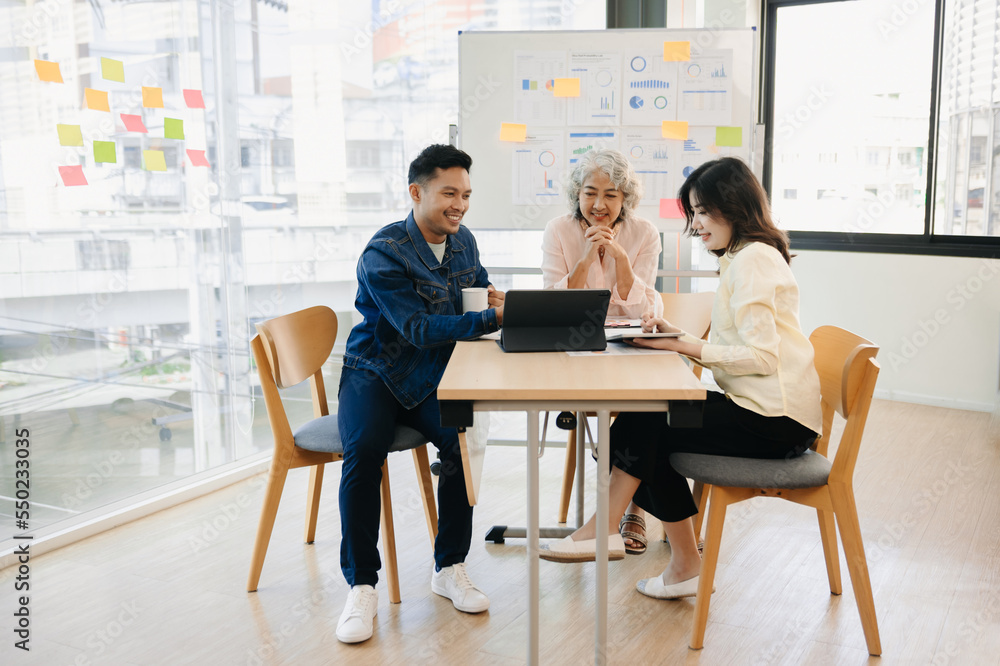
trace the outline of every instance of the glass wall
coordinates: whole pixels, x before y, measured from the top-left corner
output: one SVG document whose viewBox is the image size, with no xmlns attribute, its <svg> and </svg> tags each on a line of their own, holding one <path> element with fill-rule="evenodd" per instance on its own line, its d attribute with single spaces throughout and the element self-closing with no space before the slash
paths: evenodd
<svg viewBox="0 0 1000 666">
<path fill-rule="evenodd" d="M 777 7 L 775 25 L 769 26 L 774 43 L 772 150 L 770 154 L 772 206 L 783 227 L 790 230 L 844 232 L 921 234 L 924 228 L 933 33 L 934 3 L 909 3 L 905 20 L 893 17 L 893 4 L 860 2 L 831 2 Z"/>
<path fill-rule="evenodd" d="M 425 144 L 448 141 L 448 125 L 457 121 L 457 35 L 460 30 L 594 29 L 604 27 L 605 4 L 594 0 L 399 0 L 331 3 L 318 0 L 267 0 L 82 3 L 0 0 L 0 517 L 0 541 L 14 533 L 14 431 L 29 431 L 31 452 L 31 529 L 44 530 L 89 510 L 271 449 L 271 439 L 247 348 L 255 321 L 323 302 L 339 312 L 341 345 L 354 320 L 355 264 L 361 249 L 377 228 L 406 216 L 405 166 Z M 519 249 L 539 246 L 539 240 L 488 231 L 479 232 L 487 266 L 539 265 Z M 291 392 L 291 419 L 312 413 L 306 389 Z M 507 275 L 502 288 L 533 278 Z M 333 360 L 327 374 L 334 381 L 340 370 Z"/>
<path fill-rule="evenodd" d="M 995 0 L 952 0 L 946 1 L 941 79 L 941 96 L 939 122 L 939 156 L 937 160 L 937 190 L 934 233 L 974 236 L 1000 236 L 1000 102 L 1000 10 Z"/>
</svg>

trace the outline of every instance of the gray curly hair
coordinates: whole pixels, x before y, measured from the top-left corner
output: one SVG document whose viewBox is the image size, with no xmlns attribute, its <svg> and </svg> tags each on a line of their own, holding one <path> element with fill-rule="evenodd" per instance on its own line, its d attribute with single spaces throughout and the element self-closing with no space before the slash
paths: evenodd
<svg viewBox="0 0 1000 666">
<path fill-rule="evenodd" d="M 643 185 L 626 156 L 616 149 L 590 150 L 581 157 L 571 173 L 566 191 L 569 202 L 575 218 L 581 221 L 585 219 L 579 206 L 579 195 L 584 183 L 594 172 L 599 170 L 606 174 L 617 189 L 622 192 L 623 198 L 622 208 L 619 218 L 612 223 L 625 222 L 631 219 L 643 196 Z"/>
</svg>

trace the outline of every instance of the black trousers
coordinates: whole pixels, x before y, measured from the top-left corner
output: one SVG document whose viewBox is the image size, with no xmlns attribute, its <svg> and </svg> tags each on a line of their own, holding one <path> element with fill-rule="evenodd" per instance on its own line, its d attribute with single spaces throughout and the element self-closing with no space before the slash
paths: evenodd
<svg viewBox="0 0 1000 666">
<path fill-rule="evenodd" d="M 697 507 L 692 497 L 687 479 L 670 466 L 670 453 L 681 452 L 768 459 L 779 459 L 802 454 L 819 435 L 788 417 L 765 417 L 737 405 L 720 393 L 708 392 L 701 428 L 680 428 L 668 426 L 666 412 L 620 413 L 610 429 L 611 464 L 641 481 L 633 499 L 638 506 L 662 521 L 676 522 L 697 514 Z"/>
</svg>

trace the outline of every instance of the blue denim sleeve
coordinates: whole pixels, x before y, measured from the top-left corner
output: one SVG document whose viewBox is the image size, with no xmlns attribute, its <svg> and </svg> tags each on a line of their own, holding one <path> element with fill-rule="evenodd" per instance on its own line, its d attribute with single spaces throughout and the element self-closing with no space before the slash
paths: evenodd
<svg viewBox="0 0 1000 666">
<path fill-rule="evenodd" d="M 428 304 L 416 290 L 413 280 L 407 276 L 405 268 L 406 260 L 392 249 L 388 244 L 373 244 L 366 248 L 359 261 L 358 274 L 359 282 L 380 310 L 382 317 L 411 344 L 421 349 L 448 344 L 460 340 L 471 339 L 499 329 L 494 309 L 453 315 L 441 315 L 428 312 Z M 488 282 L 488 274 L 477 262 L 477 283 L 482 276 L 484 287 Z"/>
</svg>

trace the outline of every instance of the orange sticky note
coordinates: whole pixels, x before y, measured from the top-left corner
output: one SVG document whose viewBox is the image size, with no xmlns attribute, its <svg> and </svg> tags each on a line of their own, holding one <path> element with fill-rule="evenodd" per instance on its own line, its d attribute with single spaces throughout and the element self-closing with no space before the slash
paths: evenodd
<svg viewBox="0 0 1000 666">
<path fill-rule="evenodd" d="M 88 185 L 87 181 L 80 165 L 74 166 L 60 166 L 59 169 L 60 176 L 65 186 L 79 186 Z"/>
<path fill-rule="evenodd" d="M 205 104 L 203 99 L 202 90 L 183 89 L 183 95 L 186 105 L 190 108 L 196 108 L 205 109 Z"/>
<path fill-rule="evenodd" d="M 143 150 L 143 169 L 150 171 L 166 171 L 167 169 L 165 161 L 164 152 L 157 150 Z"/>
<path fill-rule="evenodd" d="M 110 112 L 108 97 L 108 92 L 89 88 L 85 88 L 85 98 L 87 109 Z"/>
<path fill-rule="evenodd" d="M 661 130 L 661 134 L 663 138 L 670 139 L 686 140 L 688 137 L 688 121 L 662 121 Z"/>
<path fill-rule="evenodd" d="M 146 108 L 163 108 L 162 88 L 158 87 L 150 87 L 142 86 L 142 105 Z"/>
<path fill-rule="evenodd" d="M 681 203 L 679 199 L 660 199 L 659 210 L 659 217 L 662 219 L 684 219 L 685 215 Z"/>
<path fill-rule="evenodd" d="M 501 123 L 500 141 L 521 142 L 526 141 L 527 132 L 527 128 L 526 124 L 508 123 Z"/>
<path fill-rule="evenodd" d="M 554 81 L 554 88 L 553 93 L 554 97 L 580 97 L 580 78 L 556 78 Z"/>
<path fill-rule="evenodd" d="M 35 68 L 40 80 L 50 82 L 63 83 L 60 68 L 58 63 L 36 59 L 34 61 Z"/>
<path fill-rule="evenodd" d="M 191 162 L 192 166 L 200 166 L 209 167 L 210 165 L 205 155 L 206 150 L 201 150 L 187 149 L 186 152 Z"/>
<path fill-rule="evenodd" d="M 125 82 L 123 62 L 118 60 L 102 57 L 101 58 L 102 79 L 120 82 Z"/>
<path fill-rule="evenodd" d="M 669 41 L 664 43 L 663 48 L 663 61 L 690 61 L 690 41 Z"/>
</svg>

